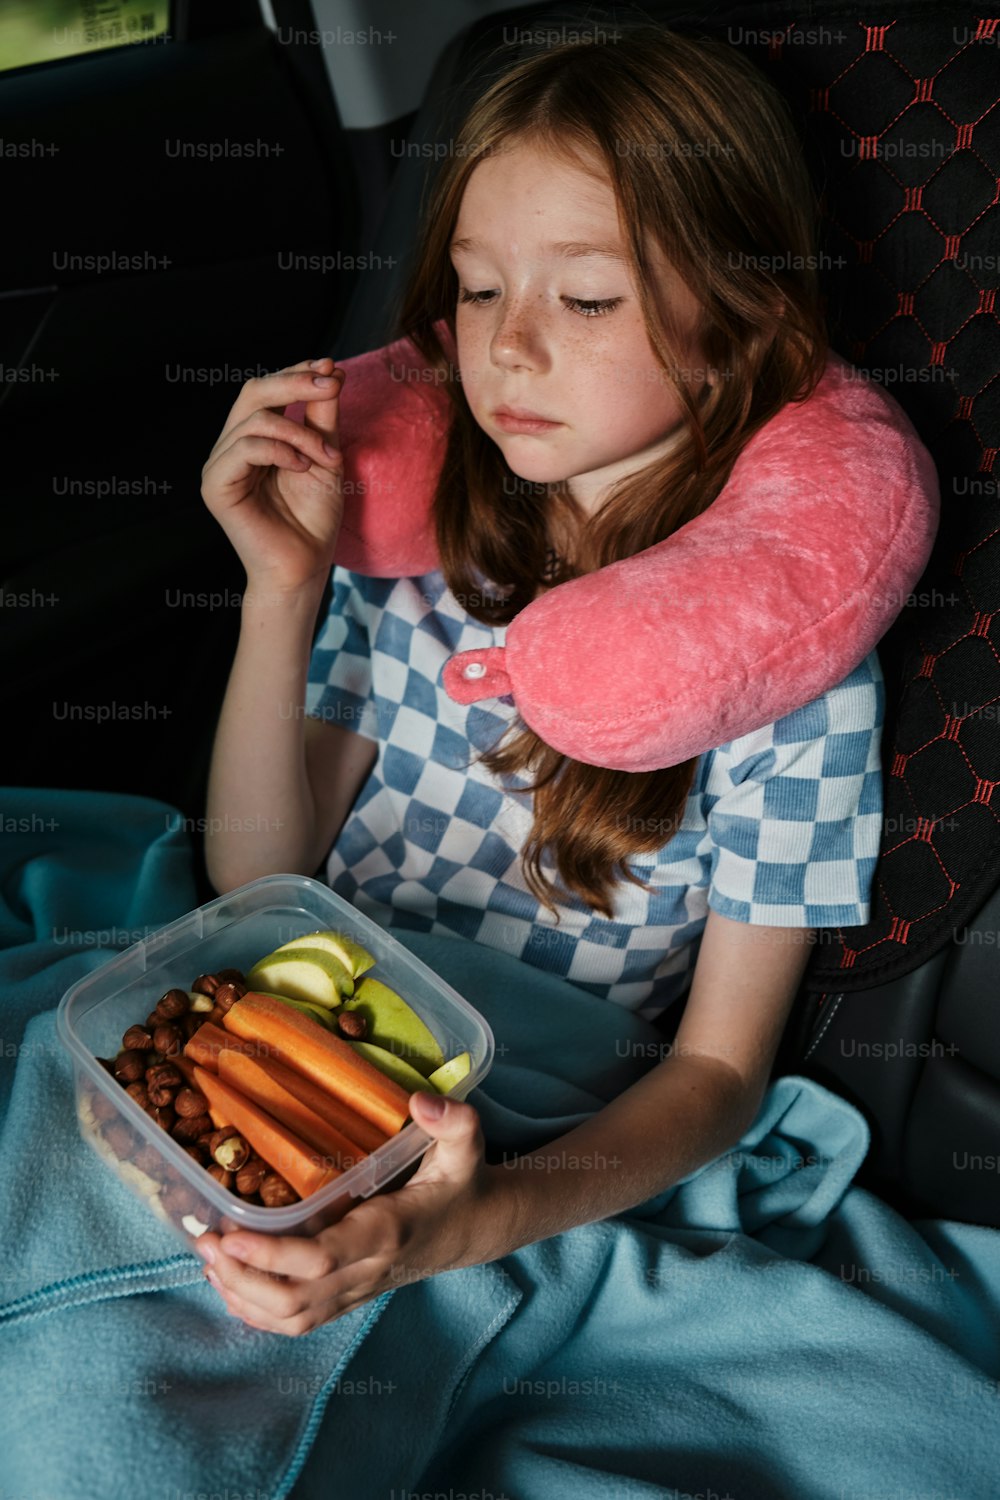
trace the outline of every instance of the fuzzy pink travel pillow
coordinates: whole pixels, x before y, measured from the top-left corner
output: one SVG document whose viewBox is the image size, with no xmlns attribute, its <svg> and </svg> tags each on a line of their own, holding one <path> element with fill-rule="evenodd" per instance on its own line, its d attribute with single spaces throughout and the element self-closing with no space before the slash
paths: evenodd
<svg viewBox="0 0 1000 1500">
<path fill-rule="evenodd" d="M 665 540 L 639 553 L 552 589 L 525 607 L 506 628 L 505 645 L 458 652 L 444 665 L 443 686 L 461 704 L 511 695 L 524 722 L 555 750 L 583 763 L 634 772 L 670 767 L 785 716 L 842 681 L 883 637 L 928 563 L 938 523 L 939 485 L 933 461 L 896 399 L 831 351 L 822 380 L 806 403 L 789 403 L 748 441 L 712 506 Z M 370 577 L 417 577 L 440 568 L 431 508 L 450 418 L 449 400 L 409 339 L 338 362 L 348 375 L 341 396 L 341 443 L 345 458 L 345 515 L 334 561 Z M 296 403 L 286 414 L 301 422 L 303 406 Z M 451 349 L 446 324 L 436 325 Z"/>
</svg>

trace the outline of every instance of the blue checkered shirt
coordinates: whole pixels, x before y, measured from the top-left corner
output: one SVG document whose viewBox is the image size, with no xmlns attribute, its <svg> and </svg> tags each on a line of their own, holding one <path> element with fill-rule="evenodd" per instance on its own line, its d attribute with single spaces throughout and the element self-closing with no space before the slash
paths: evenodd
<svg viewBox="0 0 1000 1500">
<path fill-rule="evenodd" d="M 652 891 L 622 879 L 615 888 L 611 918 L 595 913 L 576 897 L 558 903 L 559 922 L 528 890 L 519 859 L 532 827 L 531 794 L 517 791 L 531 775 L 496 780 L 476 760 L 519 717 L 511 697 L 456 704 L 441 685 L 444 665 L 456 652 L 504 644 L 506 627 L 489 627 L 468 616 L 437 571 L 413 578 L 379 580 L 336 566 L 333 575 L 333 596 L 309 660 L 306 714 L 350 728 L 378 743 L 377 760 L 326 860 L 325 877 L 331 888 L 381 925 L 464 936 L 567 978 L 580 988 L 653 1019 L 688 992 L 708 908 L 747 924 L 811 928 L 865 924 L 880 838 L 882 799 L 879 746 L 884 710 L 884 682 L 875 650 L 838 686 L 788 716 L 701 755 L 679 830 L 659 852 L 630 856 L 628 866 Z M 549 879 L 557 873 L 546 851 L 541 868 Z"/>
</svg>

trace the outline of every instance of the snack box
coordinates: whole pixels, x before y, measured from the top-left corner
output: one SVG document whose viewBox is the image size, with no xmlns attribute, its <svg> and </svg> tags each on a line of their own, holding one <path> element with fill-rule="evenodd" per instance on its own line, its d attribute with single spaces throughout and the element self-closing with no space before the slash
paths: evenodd
<svg viewBox="0 0 1000 1500">
<path fill-rule="evenodd" d="M 273 875 L 250 882 L 154 932 L 73 985 L 62 998 L 57 1015 L 57 1033 L 73 1057 L 77 1115 L 82 1136 L 188 1247 L 207 1229 L 225 1232 L 241 1228 L 276 1234 L 311 1234 L 342 1216 L 356 1200 L 379 1192 L 417 1162 L 432 1139 L 412 1121 L 375 1151 L 308 1198 L 278 1209 L 247 1203 L 215 1181 L 125 1091 L 95 1059 L 116 1057 L 124 1030 L 143 1019 L 169 987 L 188 989 L 197 975 L 228 967 L 248 971 L 254 962 L 283 944 L 321 929 L 334 929 L 367 949 L 376 961 L 368 973 L 397 991 L 435 1034 L 447 1059 L 467 1050 L 473 1062 L 470 1071 L 449 1093 L 462 1099 L 484 1078 L 494 1059 L 494 1038 L 488 1023 L 464 998 L 383 929 L 319 881 L 296 875 Z"/>
</svg>

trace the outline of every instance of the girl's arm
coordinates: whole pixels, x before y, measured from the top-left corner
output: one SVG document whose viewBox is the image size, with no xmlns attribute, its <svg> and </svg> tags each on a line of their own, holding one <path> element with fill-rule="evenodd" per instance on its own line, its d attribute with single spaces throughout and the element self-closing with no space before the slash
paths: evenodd
<svg viewBox="0 0 1000 1500">
<path fill-rule="evenodd" d="M 311 630 L 321 591 L 300 591 L 285 602 L 245 596 L 240 640 L 216 733 L 209 784 L 205 855 L 210 878 L 220 894 L 259 876 L 281 871 L 312 875 L 335 840 L 377 759 L 378 742 L 344 725 L 304 716 Z"/>
<path fill-rule="evenodd" d="M 287 593 L 257 590 L 250 580 L 242 605 L 240 637 L 215 735 L 207 794 L 205 849 L 207 873 L 216 890 L 223 893 L 256 877 L 278 871 L 314 872 L 323 854 L 312 791 L 307 774 L 303 709 L 312 635 L 325 581 L 320 577 Z"/>
<path fill-rule="evenodd" d="M 197 1247 L 212 1264 L 207 1273 L 233 1313 L 257 1328 L 298 1336 L 405 1281 L 499 1258 L 524 1245 L 633 1208 L 734 1147 L 755 1118 L 814 937 L 814 929 L 751 927 L 710 910 L 681 1024 L 667 1057 L 590 1119 L 537 1152 L 506 1164 L 485 1164 L 479 1117 L 469 1103 L 439 1099 L 444 1111 L 438 1119 L 427 1113 L 428 1094 L 413 1095 L 413 1117 L 435 1140 L 416 1173 L 402 1189 L 363 1201 L 338 1223 L 310 1238 L 271 1238 L 242 1231 L 222 1237 L 204 1234 Z"/>
<path fill-rule="evenodd" d="M 202 471 L 202 497 L 232 543 L 246 570 L 240 639 L 215 736 L 207 796 L 205 855 L 209 880 L 221 893 L 260 875 L 286 870 L 313 873 L 323 854 L 329 819 L 319 819 L 303 710 L 313 628 L 338 540 L 343 511 L 342 458 L 339 446 L 339 391 L 344 372 L 328 356 L 246 382 Z M 284 415 L 286 405 L 304 401 L 304 421 L 298 424 Z"/>
<path fill-rule="evenodd" d="M 769 1081 L 770 1071 L 815 938 L 815 929 L 752 926 L 709 910 L 688 999 L 668 1056 L 594 1116 L 532 1156 L 520 1157 L 502 1169 L 516 1186 L 509 1195 L 519 1244 L 546 1237 L 580 1224 L 621 1213 L 683 1179 L 736 1144 L 755 1119 Z"/>
</svg>

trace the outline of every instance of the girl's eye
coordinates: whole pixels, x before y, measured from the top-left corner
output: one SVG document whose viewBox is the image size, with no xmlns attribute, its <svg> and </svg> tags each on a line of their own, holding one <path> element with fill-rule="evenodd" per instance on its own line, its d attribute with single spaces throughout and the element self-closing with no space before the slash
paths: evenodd
<svg viewBox="0 0 1000 1500">
<path fill-rule="evenodd" d="M 600 316 L 608 314 L 616 308 L 622 301 L 621 297 L 600 300 L 584 300 L 572 298 L 566 300 L 570 306 L 585 316 Z"/>
<path fill-rule="evenodd" d="M 622 301 L 622 297 L 600 300 L 589 300 L 570 298 L 563 299 L 569 310 L 574 311 L 585 317 L 603 316 L 613 311 Z M 493 298 L 496 294 L 493 290 L 474 292 L 461 288 L 459 296 L 459 301 L 477 306 L 484 306 L 489 304 L 481 299 Z"/>
</svg>

